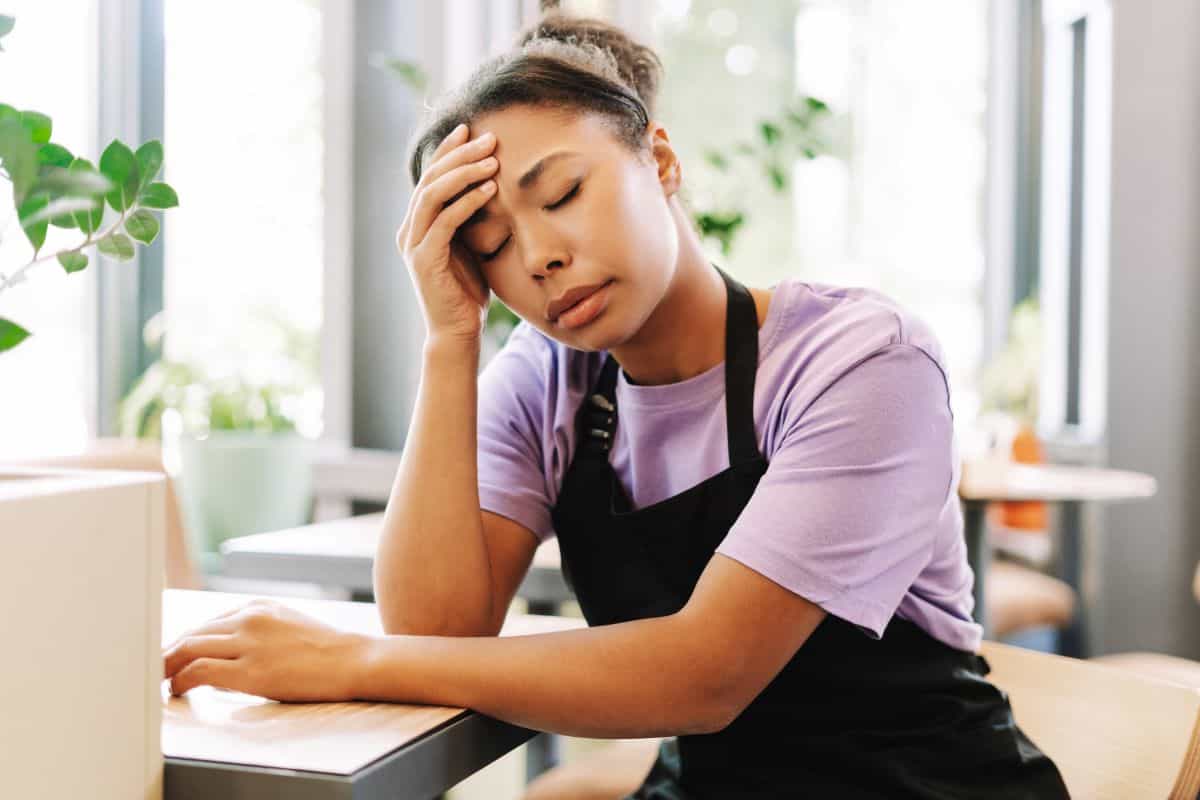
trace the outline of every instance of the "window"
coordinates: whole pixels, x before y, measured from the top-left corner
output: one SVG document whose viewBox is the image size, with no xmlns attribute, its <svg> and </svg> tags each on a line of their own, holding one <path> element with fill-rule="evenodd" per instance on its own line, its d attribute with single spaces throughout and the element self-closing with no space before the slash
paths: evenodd
<svg viewBox="0 0 1200 800">
<path fill-rule="evenodd" d="M 304 335 L 315 336 L 321 321 L 323 246 L 321 10 L 317 0 L 216 0 L 202 4 L 183 0 L 164 0 L 164 177 L 180 192 L 181 208 L 164 221 L 164 300 L 167 328 L 166 353 L 173 358 L 195 359 L 213 369 L 244 367 L 246 355 L 268 357 L 279 346 L 273 326 L 257 324 L 260 319 L 277 318 Z"/>
<path fill-rule="evenodd" d="M 987 0 L 767 0 L 749 6 L 721 0 L 657 0 L 652 5 L 626 4 L 630 21 L 610 9 L 611 3 L 574 3 L 567 7 L 611 13 L 633 31 L 644 32 L 663 58 L 666 74 L 659 107 L 683 161 L 692 204 L 700 209 L 723 187 L 750 215 L 728 258 L 712 252 L 745 282 L 766 286 L 786 276 L 836 284 L 869 286 L 885 292 L 932 325 L 946 352 L 956 420 L 971 421 L 979 408 L 978 374 L 983 356 L 984 200 L 986 162 Z M 712 147 L 728 151 L 736 141 L 754 138 L 759 118 L 776 117 L 801 94 L 824 100 L 832 109 L 828 154 L 791 163 L 786 192 L 777 192 L 758 174 L 740 175 L 732 187 L 709 180 L 703 154 Z"/>
<path fill-rule="evenodd" d="M 69 276 L 53 261 L 30 269 L 27 281 L 0 294 L 0 314 L 30 330 L 34 334 L 17 348 L 0 355 L 0 459 L 10 459 L 67 453 L 81 448 L 95 427 L 95 262 L 87 270 Z M 92 77 L 95 73 L 95 6 L 93 0 L 7 0 L 3 12 L 17 19 L 13 32 L 4 39 L 0 62 L 0 102 L 48 114 L 53 120 L 53 140 L 96 163 L 100 152 L 95 139 L 95 107 Z M 8 272 L 30 261 L 32 249 L 16 223 L 9 184 L 2 182 L 0 197 L 0 271 Z M 41 253 L 78 243 L 80 232 L 51 228 Z"/>
</svg>

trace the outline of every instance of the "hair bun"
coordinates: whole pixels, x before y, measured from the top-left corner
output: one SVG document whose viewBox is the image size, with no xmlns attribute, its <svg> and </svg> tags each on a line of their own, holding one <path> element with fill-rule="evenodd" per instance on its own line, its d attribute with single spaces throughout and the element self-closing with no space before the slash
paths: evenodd
<svg viewBox="0 0 1200 800">
<path fill-rule="evenodd" d="M 662 62 L 650 47 L 633 40 L 622 28 L 602 20 L 574 16 L 560 11 L 549 11 L 539 20 L 518 35 L 515 46 L 526 49 L 536 49 L 536 42 L 549 40 L 586 51 L 594 49 L 602 51 L 609 56 L 618 74 L 614 77 L 636 93 L 649 113 L 653 117 L 663 70 Z M 592 60 L 591 67 L 603 69 Z"/>
</svg>

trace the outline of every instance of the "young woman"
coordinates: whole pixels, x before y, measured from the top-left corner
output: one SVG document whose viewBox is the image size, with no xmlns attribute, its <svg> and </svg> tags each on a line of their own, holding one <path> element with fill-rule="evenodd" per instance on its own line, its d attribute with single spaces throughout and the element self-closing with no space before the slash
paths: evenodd
<svg viewBox="0 0 1200 800">
<path fill-rule="evenodd" d="M 489 61 L 438 110 L 413 147 L 413 196 L 397 240 L 417 290 L 427 330 L 416 410 L 385 519 L 374 579 L 386 637 L 355 637 L 268 602 L 243 607 L 188 634 L 164 654 L 173 693 L 208 683 L 286 700 L 368 699 L 466 706 L 526 727 L 591 738 L 666 738 L 634 798 L 1059 798 L 1067 795 L 1055 765 L 1019 731 L 1005 695 L 986 680 L 957 497 L 959 471 L 942 352 L 927 326 L 873 290 L 785 280 L 770 288 L 747 288 L 708 260 L 679 196 L 683 171 L 664 126 L 652 114 L 660 67 L 653 53 L 604 23 L 555 17 L 525 34 L 512 51 Z M 538 543 L 553 535 L 589 628 L 514 638 L 495 636 Z M 477 376 L 481 334 L 490 291 L 523 319 L 501 352 Z"/>
</svg>

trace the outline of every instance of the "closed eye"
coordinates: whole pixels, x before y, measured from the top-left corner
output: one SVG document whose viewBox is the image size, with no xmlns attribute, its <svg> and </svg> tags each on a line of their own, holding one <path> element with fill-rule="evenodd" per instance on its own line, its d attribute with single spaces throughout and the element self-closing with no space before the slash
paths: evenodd
<svg viewBox="0 0 1200 800">
<path fill-rule="evenodd" d="M 562 206 L 572 199 L 579 191 L 582 181 L 580 181 L 573 186 L 561 199 L 550 205 L 545 207 L 549 210 L 553 210 Z M 496 249 L 489 253 L 480 254 L 479 259 L 484 262 L 490 261 L 497 257 L 509 239 L 505 239 Z"/>
<path fill-rule="evenodd" d="M 558 201 L 553 204 L 546 207 L 548 209 L 555 209 L 563 205 L 576 195 L 582 183 L 581 181 L 574 185 L 571 190 Z"/>
</svg>

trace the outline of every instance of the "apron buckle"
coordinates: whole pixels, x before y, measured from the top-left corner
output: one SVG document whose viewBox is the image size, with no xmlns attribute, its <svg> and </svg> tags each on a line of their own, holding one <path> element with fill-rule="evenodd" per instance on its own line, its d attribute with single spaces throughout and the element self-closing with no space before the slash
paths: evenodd
<svg viewBox="0 0 1200 800">
<path fill-rule="evenodd" d="M 606 411 L 611 412 L 615 410 L 615 406 L 606 399 L 603 395 L 596 393 L 597 394 L 592 394 L 590 399 L 593 404 Z"/>
</svg>

